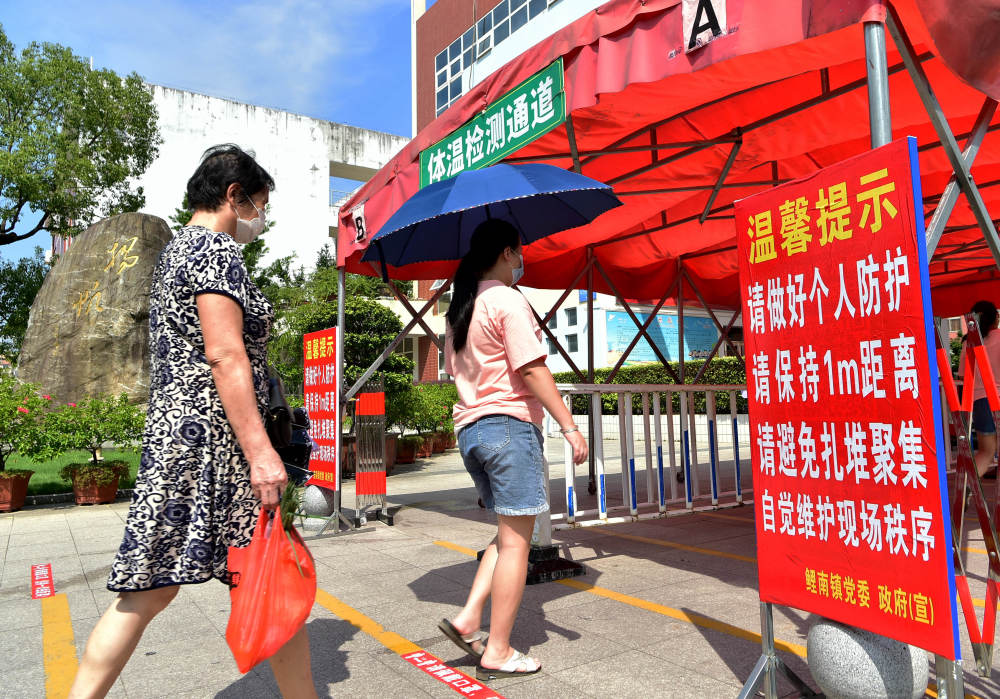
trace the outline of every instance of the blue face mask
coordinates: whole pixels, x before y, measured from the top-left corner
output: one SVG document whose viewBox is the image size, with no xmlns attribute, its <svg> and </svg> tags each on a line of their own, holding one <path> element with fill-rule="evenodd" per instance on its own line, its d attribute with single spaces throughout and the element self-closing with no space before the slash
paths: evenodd
<svg viewBox="0 0 1000 699">
<path fill-rule="evenodd" d="M 512 285 L 516 285 L 523 276 L 524 272 L 524 268 L 523 253 L 520 257 L 520 265 L 512 270 Z"/>
</svg>

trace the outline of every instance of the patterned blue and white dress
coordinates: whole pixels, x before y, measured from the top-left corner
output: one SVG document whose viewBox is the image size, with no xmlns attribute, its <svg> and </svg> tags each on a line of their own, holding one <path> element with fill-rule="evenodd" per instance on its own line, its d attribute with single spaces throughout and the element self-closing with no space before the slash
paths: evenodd
<svg viewBox="0 0 1000 699">
<path fill-rule="evenodd" d="M 262 421 L 267 402 L 267 370 L 266 347 L 273 319 L 273 308 L 248 275 L 239 244 L 229 235 L 193 225 L 179 230 L 159 256 L 152 280 L 149 324 L 151 361 L 150 394 L 140 465 L 122 544 L 111 569 L 107 588 L 113 591 L 134 591 L 218 579 L 227 582 L 227 547 L 248 545 L 260 506 L 250 487 L 249 466 L 226 417 L 204 351 L 204 342 L 195 299 L 201 293 L 219 293 L 234 299 L 244 310 L 243 337 L 250 363 Z"/>
</svg>

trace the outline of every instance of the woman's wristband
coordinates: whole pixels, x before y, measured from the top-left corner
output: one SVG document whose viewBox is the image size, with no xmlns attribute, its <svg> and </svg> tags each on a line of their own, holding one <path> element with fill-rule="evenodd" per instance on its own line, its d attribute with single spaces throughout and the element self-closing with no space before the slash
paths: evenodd
<svg viewBox="0 0 1000 699">
<path fill-rule="evenodd" d="M 567 428 L 562 428 L 561 427 L 560 432 L 564 435 L 579 431 L 579 427 L 573 426 L 575 427 Z"/>
</svg>

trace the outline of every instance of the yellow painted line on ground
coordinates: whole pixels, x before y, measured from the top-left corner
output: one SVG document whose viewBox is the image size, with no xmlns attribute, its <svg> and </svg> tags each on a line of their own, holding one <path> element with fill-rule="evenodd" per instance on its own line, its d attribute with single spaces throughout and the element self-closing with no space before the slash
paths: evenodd
<svg viewBox="0 0 1000 699">
<path fill-rule="evenodd" d="M 715 630 L 758 643 L 762 643 L 760 634 L 703 616 L 689 613 L 611 590 L 573 579 L 566 579 L 556 581 L 563 585 L 656 613 L 688 623 Z M 806 654 L 805 646 L 775 639 L 775 647 L 792 653 L 804 658 Z M 471 556 L 476 556 L 476 551 L 450 542 L 438 540 L 434 544 Z"/>
<path fill-rule="evenodd" d="M 926 691 L 926 695 L 935 699 L 939 696 L 936 683 L 932 680 L 929 684 Z M 965 699 L 983 699 L 977 695 L 965 693 Z"/>
<path fill-rule="evenodd" d="M 351 607 L 322 589 L 317 589 L 316 602 L 337 616 L 347 621 L 379 642 L 388 649 L 399 655 L 422 650 L 419 646 L 392 631 L 388 631 L 374 620 Z"/>
<path fill-rule="evenodd" d="M 714 518 L 738 521 L 753 524 L 754 522 L 754 516 L 748 517 L 733 515 L 711 512 L 703 512 L 695 513 Z"/>
<path fill-rule="evenodd" d="M 726 558 L 751 563 L 756 563 L 756 558 L 717 550 L 686 545 L 666 540 L 619 533 L 608 530 L 603 532 L 609 536 L 676 549 L 713 556 Z"/>
<path fill-rule="evenodd" d="M 62 699 L 68 695 L 78 667 L 75 641 L 68 600 L 64 593 L 41 599 L 43 652 L 46 695 L 47 699 Z"/>
<path fill-rule="evenodd" d="M 476 550 L 446 541 L 442 540 L 435 540 L 433 544 L 470 556 L 476 557 L 479 554 Z"/>
<path fill-rule="evenodd" d="M 762 639 L 760 634 L 707 617 L 698 614 L 690 613 L 628 595 L 573 579 L 565 579 L 557 581 L 565 586 L 586 592 L 688 623 L 720 632 L 760 644 Z M 806 658 L 806 647 L 802 645 L 775 639 L 775 648 L 792 653 L 802 658 Z"/>
</svg>

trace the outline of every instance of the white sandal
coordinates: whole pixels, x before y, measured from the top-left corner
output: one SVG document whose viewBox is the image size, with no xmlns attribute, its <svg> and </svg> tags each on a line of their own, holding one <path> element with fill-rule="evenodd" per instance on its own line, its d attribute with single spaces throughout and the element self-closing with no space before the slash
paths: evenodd
<svg viewBox="0 0 1000 699">
<path fill-rule="evenodd" d="M 499 668 L 487 668 L 479 664 L 476 671 L 476 679 L 486 681 L 501 678 L 519 676 L 537 673 L 541 668 L 541 664 L 535 659 L 515 650 L 511 658 Z"/>
</svg>

